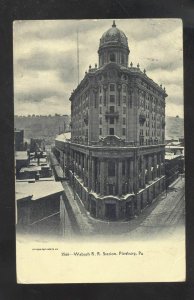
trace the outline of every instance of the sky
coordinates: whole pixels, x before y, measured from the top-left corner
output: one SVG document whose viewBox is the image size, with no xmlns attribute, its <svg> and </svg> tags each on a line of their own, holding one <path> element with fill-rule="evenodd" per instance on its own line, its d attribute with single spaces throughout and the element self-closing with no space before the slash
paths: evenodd
<svg viewBox="0 0 194 300">
<path fill-rule="evenodd" d="M 70 114 L 70 103 L 69 98 L 72 91 L 76 88 L 78 83 L 77 60 L 77 29 L 79 33 L 79 72 L 80 82 L 83 78 L 85 73 L 89 68 L 89 64 L 93 67 L 98 61 L 98 54 L 99 42 L 102 34 L 112 26 L 112 20 L 29 20 L 25 21 L 15 21 L 13 25 L 13 44 L 14 66 L 14 106 L 15 114 L 20 115 L 26 115 L 33 114 L 37 115 L 60 114 Z M 146 69 L 146 75 L 165 88 L 168 95 L 166 99 L 166 115 L 183 117 L 183 54 L 182 23 L 181 19 L 124 19 L 122 20 L 115 20 L 117 27 L 123 31 L 127 37 L 130 51 L 129 60 L 135 67 L 139 62 L 141 71 Z"/>
</svg>

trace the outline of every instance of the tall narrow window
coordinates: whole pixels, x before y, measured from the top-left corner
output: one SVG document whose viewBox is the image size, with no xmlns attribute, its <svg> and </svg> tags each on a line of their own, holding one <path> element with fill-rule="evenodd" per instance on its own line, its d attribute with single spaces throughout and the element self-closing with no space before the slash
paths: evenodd
<svg viewBox="0 0 194 300">
<path fill-rule="evenodd" d="M 115 62 L 116 60 L 116 58 L 115 53 L 110 53 L 110 60 L 111 62 Z"/>
<path fill-rule="evenodd" d="M 115 91 L 115 84 L 110 84 L 110 91 Z"/>
<path fill-rule="evenodd" d="M 114 128 L 109 128 L 109 135 L 114 135 Z"/>
<path fill-rule="evenodd" d="M 115 95 L 110 95 L 110 102 L 114 103 L 115 101 Z"/>
<path fill-rule="evenodd" d="M 115 176 L 115 162 L 111 161 L 109 161 L 108 164 L 108 176 Z"/>
<path fill-rule="evenodd" d="M 110 112 L 113 113 L 114 113 L 114 106 L 110 106 Z"/>
<path fill-rule="evenodd" d="M 126 169 L 125 160 L 123 160 L 122 163 L 122 174 L 124 177 Z"/>
<path fill-rule="evenodd" d="M 126 134 L 126 129 L 124 128 L 122 128 L 122 135 L 125 136 Z"/>
<path fill-rule="evenodd" d="M 114 117 L 110 117 L 110 124 L 114 124 Z"/>
<path fill-rule="evenodd" d="M 121 58 L 121 63 L 124 64 L 124 55 L 122 53 Z"/>
<path fill-rule="evenodd" d="M 103 66 L 104 63 L 104 55 L 101 56 L 102 64 Z"/>
</svg>

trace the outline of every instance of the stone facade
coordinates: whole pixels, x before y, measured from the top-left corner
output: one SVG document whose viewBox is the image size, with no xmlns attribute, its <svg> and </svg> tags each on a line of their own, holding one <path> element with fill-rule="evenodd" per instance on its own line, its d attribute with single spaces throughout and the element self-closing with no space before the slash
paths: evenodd
<svg viewBox="0 0 194 300">
<path fill-rule="evenodd" d="M 124 33 L 113 23 L 112 28 L 105 32 L 100 40 L 99 55 L 99 68 L 89 68 L 84 78 L 70 97 L 71 105 L 71 142 L 63 142 L 56 141 L 56 149 L 60 152 L 61 163 L 65 168 L 66 175 L 88 211 L 94 218 L 113 220 L 128 219 L 141 212 L 143 208 L 154 200 L 165 188 L 164 175 L 164 159 L 165 147 L 164 143 L 165 121 L 165 99 L 167 95 L 164 89 L 152 81 L 146 74 L 145 69 L 142 73 L 139 67 L 128 66 L 128 58 L 129 52 L 127 39 Z"/>
</svg>

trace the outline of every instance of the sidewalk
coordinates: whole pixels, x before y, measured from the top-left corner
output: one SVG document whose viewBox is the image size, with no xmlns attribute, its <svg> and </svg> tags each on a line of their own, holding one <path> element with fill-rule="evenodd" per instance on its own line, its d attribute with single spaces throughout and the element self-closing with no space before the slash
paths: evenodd
<svg viewBox="0 0 194 300">
<path fill-rule="evenodd" d="M 83 235 L 87 235 L 91 233 L 93 229 L 90 223 L 89 222 L 86 210 L 84 214 L 83 208 L 85 210 L 83 207 L 82 211 L 81 211 L 76 199 L 75 199 L 74 198 L 74 194 L 72 190 L 67 181 L 63 181 L 62 184 L 64 188 L 64 190 L 66 197 L 67 202 L 68 200 L 69 207 L 71 211 L 68 211 L 69 219 L 73 222 L 74 232 L 77 234 Z M 75 195 L 75 196 L 77 199 L 77 195 Z"/>
</svg>

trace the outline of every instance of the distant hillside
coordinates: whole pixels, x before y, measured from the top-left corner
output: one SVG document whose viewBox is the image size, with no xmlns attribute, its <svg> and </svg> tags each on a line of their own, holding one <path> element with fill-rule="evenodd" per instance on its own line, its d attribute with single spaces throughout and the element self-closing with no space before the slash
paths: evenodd
<svg viewBox="0 0 194 300">
<path fill-rule="evenodd" d="M 184 137 L 184 122 L 183 118 L 177 117 L 166 117 L 166 131 L 165 133 L 166 139 L 174 138 L 174 139 L 182 137 Z"/>
<path fill-rule="evenodd" d="M 54 116 L 34 116 L 36 115 L 28 116 L 15 116 L 14 119 L 16 129 L 24 129 L 24 136 L 26 139 L 35 138 L 41 138 L 54 140 L 55 136 L 59 134 L 70 130 L 69 123 L 70 125 L 70 116 L 66 115 L 56 115 Z M 166 117 L 166 139 L 172 138 L 176 139 L 177 138 L 184 137 L 184 122 L 182 118 L 176 117 Z"/>
<path fill-rule="evenodd" d="M 34 116 L 36 115 L 28 116 L 14 116 L 14 127 L 17 129 L 24 129 L 24 137 L 25 139 L 36 138 L 43 138 L 47 140 L 54 140 L 54 139 L 58 134 L 63 132 L 65 131 L 69 131 L 70 116 L 66 115 L 59 115 L 57 114 L 53 116 L 49 115 L 50 116 Z"/>
</svg>

